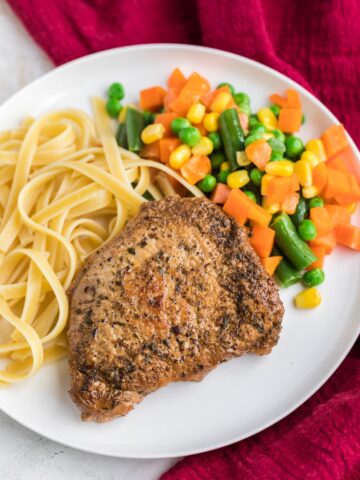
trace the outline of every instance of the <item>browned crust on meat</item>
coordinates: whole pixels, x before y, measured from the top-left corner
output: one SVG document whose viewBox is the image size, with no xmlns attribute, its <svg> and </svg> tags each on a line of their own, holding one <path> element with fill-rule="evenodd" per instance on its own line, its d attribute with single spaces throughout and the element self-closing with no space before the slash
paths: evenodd
<svg viewBox="0 0 360 480">
<path fill-rule="evenodd" d="M 219 363 L 248 352 L 260 354 L 268 353 L 277 342 L 284 310 L 275 284 L 265 271 L 248 240 L 247 230 L 240 227 L 217 206 L 204 198 L 172 198 L 144 204 L 138 216 L 129 222 L 120 235 L 89 258 L 75 280 L 69 293 L 70 305 L 70 323 L 68 334 L 71 386 L 70 395 L 81 411 L 83 420 L 105 421 L 117 416 L 126 414 L 149 393 L 171 382 L 179 381 L 200 380 Z"/>
</svg>

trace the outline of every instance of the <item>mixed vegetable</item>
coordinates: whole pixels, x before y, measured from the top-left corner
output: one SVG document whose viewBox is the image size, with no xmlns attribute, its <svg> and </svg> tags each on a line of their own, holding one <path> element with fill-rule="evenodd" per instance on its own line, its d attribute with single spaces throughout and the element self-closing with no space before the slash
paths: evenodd
<svg viewBox="0 0 360 480">
<path fill-rule="evenodd" d="M 301 281 L 307 288 L 295 297 L 295 305 L 300 308 L 312 308 L 320 305 L 321 297 L 316 287 L 324 281 L 323 259 L 339 244 L 360 251 L 360 227 L 351 225 L 350 218 L 360 199 L 360 188 L 355 173 L 355 159 L 342 124 L 330 126 L 321 136 L 304 143 L 296 134 L 305 120 L 299 95 L 294 89 L 287 89 L 284 96 L 274 94 L 270 96 L 271 105 L 253 114 L 249 96 L 242 92 L 238 93 L 230 83 L 221 83 L 213 91 L 207 79 L 194 72 L 187 79 L 177 67 L 168 78 L 167 89 L 155 86 L 140 91 L 139 108 L 132 105 L 122 106 L 121 101 L 124 97 L 124 88 L 118 83 L 111 85 L 108 92 L 107 110 L 110 116 L 119 119 L 117 138 L 119 145 L 146 158 L 163 162 L 178 172 L 191 184 L 195 184 L 214 202 L 222 206 L 225 212 L 250 229 L 250 240 L 264 267 L 270 275 L 275 274 L 281 287 L 288 287 Z"/>
</svg>

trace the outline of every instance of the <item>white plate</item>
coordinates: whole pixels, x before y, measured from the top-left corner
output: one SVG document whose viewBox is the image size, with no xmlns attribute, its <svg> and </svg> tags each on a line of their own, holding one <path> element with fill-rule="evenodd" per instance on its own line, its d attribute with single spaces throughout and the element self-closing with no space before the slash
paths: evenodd
<svg viewBox="0 0 360 480">
<path fill-rule="evenodd" d="M 81 423 L 77 408 L 68 397 L 69 380 L 66 361 L 45 367 L 36 376 L 21 384 L 0 392 L 0 406 L 2 410 L 22 424 L 44 436 L 69 446 L 88 451 L 112 456 L 149 458 L 186 455 L 217 448 L 250 436 L 286 416 L 316 391 L 337 368 L 353 344 L 360 329 L 360 320 L 358 312 L 360 255 L 338 248 L 332 256 L 326 259 L 326 283 L 320 288 L 323 298 L 322 306 L 312 311 L 296 311 L 291 302 L 300 286 L 280 291 L 286 310 L 280 341 L 269 356 L 261 357 L 250 355 L 222 364 L 199 383 L 183 383 L 173 384 L 149 396 L 126 417 L 106 424 Z M 95 94 L 104 95 L 108 85 L 116 80 L 121 81 L 126 87 L 126 101 L 136 101 L 140 89 L 155 84 L 164 84 L 169 73 L 176 66 L 181 67 L 187 75 L 195 69 L 205 75 L 214 86 L 221 81 L 231 82 L 238 90 L 250 93 L 254 111 L 268 103 L 268 94 L 282 91 L 289 87 L 295 87 L 300 91 L 307 120 L 301 132 L 304 139 L 318 136 L 325 128 L 338 121 L 318 100 L 288 78 L 260 64 L 232 54 L 205 48 L 177 45 L 146 45 L 110 50 L 81 59 L 57 69 L 23 89 L 0 108 L 0 130 L 15 124 L 27 115 L 38 115 L 48 110 L 67 106 L 78 107 L 89 110 L 89 97 Z"/>
</svg>

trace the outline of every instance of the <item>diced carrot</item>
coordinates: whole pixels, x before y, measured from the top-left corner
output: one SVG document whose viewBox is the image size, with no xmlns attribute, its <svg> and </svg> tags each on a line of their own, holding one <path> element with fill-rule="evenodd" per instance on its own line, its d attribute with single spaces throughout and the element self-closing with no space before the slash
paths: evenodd
<svg viewBox="0 0 360 480">
<path fill-rule="evenodd" d="M 300 197 L 299 193 L 294 192 L 292 193 L 288 193 L 284 199 L 281 205 L 281 210 L 285 212 L 290 215 L 295 213 L 297 205 L 298 205 Z"/>
<path fill-rule="evenodd" d="M 214 92 L 209 90 L 209 91 L 202 95 L 200 101 L 205 105 L 208 110 L 213 99 L 214 93 Z"/>
<path fill-rule="evenodd" d="M 229 196 L 231 189 L 226 185 L 222 183 L 218 183 L 213 191 L 211 195 L 211 199 L 214 203 L 219 204 L 224 204 Z"/>
<path fill-rule="evenodd" d="M 186 82 L 186 78 L 182 72 L 179 68 L 175 68 L 170 75 L 167 82 L 168 86 L 170 89 L 174 89 L 179 91 L 182 89 Z"/>
<path fill-rule="evenodd" d="M 266 196 L 266 201 L 268 204 L 281 203 L 285 200 L 286 196 L 290 193 L 292 193 L 293 185 L 293 180 L 292 176 L 288 177 L 273 177 L 270 181 L 268 185 Z"/>
<path fill-rule="evenodd" d="M 196 183 L 205 177 L 211 170 L 211 164 L 210 159 L 206 156 L 192 156 L 182 167 L 180 171 L 182 176 L 192 185 Z"/>
<path fill-rule="evenodd" d="M 338 159 L 342 160 L 345 164 L 348 170 L 348 172 L 356 176 L 357 179 L 360 183 L 360 164 L 355 156 L 351 146 L 349 145 L 338 153 L 330 158 L 327 163 L 332 166 L 332 162 Z"/>
<path fill-rule="evenodd" d="M 286 107 L 288 102 L 287 98 L 281 96 L 277 94 L 271 94 L 269 98 L 272 103 L 282 108 Z"/>
<path fill-rule="evenodd" d="M 356 250 L 360 251 L 360 228 L 349 224 L 340 224 L 335 227 L 335 235 L 337 242 L 343 245 Z"/>
<path fill-rule="evenodd" d="M 345 130 L 342 124 L 337 125 L 333 125 L 326 130 L 321 137 L 324 144 L 328 159 L 345 149 L 348 145 L 348 140 L 346 136 Z"/>
<path fill-rule="evenodd" d="M 193 124 L 194 127 L 198 128 L 199 132 L 200 132 L 201 136 L 207 136 L 207 132 L 208 133 L 204 126 L 203 121 L 202 122 L 197 124 Z"/>
<path fill-rule="evenodd" d="M 154 160 L 159 160 L 160 156 L 159 141 L 155 141 L 155 142 L 143 146 L 141 150 L 140 155 L 142 158 Z"/>
<path fill-rule="evenodd" d="M 335 205 L 331 204 L 327 204 L 323 206 L 327 211 L 335 226 L 339 224 L 345 224 L 350 223 L 350 213 L 346 207 L 344 206 Z"/>
<path fill-rule="evenodd" d="M 164 98 L 166 94 L 166 90 L 159 86 L 155 86 L 140 91 L 140 106 L 142 110 L 156 111 L 163 106 Z"/>
<path fill-rule="evenodd" d="M 261 258 L 261 262 L 263 266 L 269 275 L 272 276 L 280 263 L 283 257 L 281 256 L 273 256 L 271 257 Z"/>
<path fill-rule="evenodd" d="M 291 176 L 292 180 L 292 190 L 295 192 L 300 190 L 299 178 L 298 177 L 296 174 L 294 174 Z"/>
<path fill-rule="evenodd" d="M 159 141 L 159 147 L 160 159 L 162 163 L 167 163 L 169 160 L 171 154 L 177 147 L 181 145 L 181 141 L 177 138 L 164 138 Z"/>
<path fill-rule="evenodd" d="M 334 223 L 327 210 L 323 207 L 316 207 L 310 209 L 310 218 L 316 226 L 317 235 L 322 236 L 328 234 L 334 227 Z"/>
<path fill-rule="evenodd" d="M 285 91 L 285 93 L 287 97 L 287 105 L 285 105 L 289 108 L 292 108 L 301 109 L 301 104 L 300 97 L 298 93 L 295 89 L 290 88 Z"/>
<path fill-rule="evenodd" d="M 249 219 L 253 221 L 255 225 L 260 225 L 266 227 L 268 226 L 271 220 L 272 216 L 263 208 L 258 205 L 254 202 L 250 200 L 251 202 L 251 207 L 248 216 Z"/>
<path fill-rule="evenodd" d="M 301 125 L 302 117 L 302 112 L 300 108 L 282 108 L 280 111 L 278 124 L 278 128 L 282 131 L 286 133 L 292 133 L 296 132 L 300 129 Z"/>
<path fill-rule="evenodd" d="M 268 257 L 272 250 L 274 245 L 275 231 L 271 228 L 258 225 L 255 225 L 252 230 L 252 235 L 250 238 L 250 242 L 252 246 L 260 258 L 261 257 Z"/>
<path fill-rule="evenodd" d="M 232 189 L 222 209 L 229 215 L 235 218 L 240 225 L 244 225 L 248 219 L 248 216 L 254 202 L 247 197 L 241 190 L 236 189 Z"/>
<path fill-rule="evenodd" d="M 313 241 L 312 239 L 309 243 L 310 247 L 317 247 L 321 246 L 325 248 L 325 254 L 330 254 L 336 245 L 336 240 L 334 231 L 330 231 L 328 234 L 321 236 L 317 236 Z"/>
<path fill-rule="evenodd" d="M 335 196 L 335 200 L 338 204 L 342 205 L 346 205 L 350 203 L 356 202 L 360 200 L 360 188 L 355 176 L 351 175 L 347 175 L 348 186 L 349 188 L 348 192 L 345 192 L 339 195 Z"/>
<path fill-rule="evenodd" d="M 270 159 L 272 150 L 270 145 L 263 139 L 259 139 L 249 144 L 245 149 L 246 155 L 250 161 L 254 163 L 260 170 L 264 170 L 266 165 Z"/>
<path fill-rule="evenodd" d="M 343 194 L 349 193 L 350 189 L 347 175 L 340 171 L 331 168 L 327 168 L 327 181 L 326 186 L 323 192 L 324 199 L 330 199 L 334 198 Z M 352 203 L 351 202 L 346 203 Z"/>
<path fill-rule="evenodd" d="M 320 162 L 313 170 L 312 174 L 313 176 L 313 184 L 316 188 L 319 193 L 323 190 L 326 185 L 327 181 L 327 168 L 325 162 Z"/>
<path fill-rule="evenodd" d="M 331 168 L 337 170 L 338 170 L 347 175 L 349 174 L 349 171 L 344 162 L 339 155 L 337 156 L 335 156 L 328 160 L 326 165 Z"/>
<path fill-rule="evenodd" d="M 210 86 L 208 81 L 197 73 L 192 73 L 181 90 L 177 98 L 170 104 L 170 108 L 180 116 L 185 116 L 187 112 L 192 104 L 197 102 L 204 94 L 210 90 Z"/>
<path fill-rule="evenodd" d="M 165 127 L 165 131 L 164 135 L 165 137 L 174 136 L 170 126 L 172 121 L 176 118 L 178 117 L 176 113 L 172 112 L 165 112 L 167 113 L 163 113 L 156 115 L 155 119 L 155 123 L 160 123 Z"/>
<path fill-rule="evenodd" d="M 171 110 L 170 107 L 171 103 L 176 99 L 178 95 L 178 91 L 174 89 L 169 89 L 166 94 L 163 101 L 164 108 L 165 112 L 169 112 Z"/>
<path fill-rule="evenodd" d="M 325 250 L 326 250 L 324 246 L 312 246 L 310 247 L 314 254 L 317 258 L 317 260 L 309 266 L 306 270 L 311 270 L 317 268 L 323 268 L 325 255 Z"/>
</svg>

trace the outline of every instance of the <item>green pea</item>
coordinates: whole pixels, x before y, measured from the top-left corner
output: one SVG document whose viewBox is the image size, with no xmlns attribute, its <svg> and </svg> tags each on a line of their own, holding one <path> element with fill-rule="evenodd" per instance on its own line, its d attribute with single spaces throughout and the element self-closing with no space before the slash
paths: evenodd
<svg viewBox="0 0 360 480">
<path fill-rule="evenodd" d="M 249 198 L 256 203 L 257 203 L 256 195 L 252 192 L 248 190 L 245 190 L 243 193 L 249 197 L 247 198 Z"/>
<path fill-rule="evenodd" d="M 211 164 L 213 169 L 219 169 L 222 163 L 226 161 L 226 160 L 225 156 L 223 152 L 216 152 L 210 155 Z"/>
<path fill-rule="evenodd" d="M 272 132 L 274 136 L 279 139 L 284 143 L 285 143 L 286 138 L 284 134 L 281 130 L 277 129 L 273 129 L 275 130 L 271 130 L 271 134 Z"/>
<path fill-rule="evenodd" d="M 199 189 L 206 193 L 210 193 L 215 187 L 217 182 L 215 177 L 211 175 L 207 175 L 196 185 L 200 188 Z"/>
<path fill-rule="evenodd" d="M 284 157 L 283 156 L 285 152 L 286 148 L 284 144 L 279 138 L 273 137 L 268 140 L 268 144 L 271 146 L 272 150 L 270 160 L 279 160 Z"/>
<path fill-rule="evenodd" d="M 222 170 L 224 171 L 220 171 L 217 176 L 217 179 L 219 183 L 227 183 L 227 177 L 229 176 L 230 172 L 230 170 Z"/>
<path fill-rule="evenodd" d="M 263 125 L 259 123 L 258 124 L 254 126 L 254 127 L 250 129 L 250 135 L 259 134 L 265 133 L 266 131 L 266 127 Z"/>
<path fill-rule="evenodd" d="M 262 133 L 258 133 L 252 134 L 246 137 L 244 143 L 246 148 L 249 144 L 250 144 L 257 140 L 261 139 L 262 137 Z"/>
<path fill-rule="evenodd" d="M 305 241 L 309 241 L 313 240 L 316 236 L 317 234 L 317 230 L 315 225 L 311 220 L 307 219 L 306 219 L 299 225 L 298 230 L 298 232 L 301 239 Z"/>
<path fill-rule="evenodd" d="M 302 152 L 304 150 L 304 146 L 302 140 L 298 137 L 290 135 L 286 138 L 285 142 L 286 148 L 286 154 L 288 158 L 295 158 L 299 156 Z"/>
<path fill-rule="evenodd" d="M 277 105 L 273 105 L 268 108 L 274 113 L 274 115 L 278 118 L 280 111 L 280 107 L 277 106 Z"/>
<path fill-rule="evenodd" d="M 318 197 L 314 197 L 309 200 L 309 208 L 323 207 L 324 205 L 324 200 Z"/>
<path fill-rule="evenodd" d="M 187 128 L 191 126 L 190 122 L 185 118 L 181 117 L 179 117 L 172 120 L 171 125 L 170 125 L 173 132 L 178 135 L 181 129 Z"/>
<path fill-rule="evenodd" d="M 303 282 L 309 287 L 314 287 L 319 285 L 323 283 L 325 279 L 325 274 L 323 270 L 319 268 L 315 268 L 311 270 L 306 272 L 303 276 Z"/>
<path fill-rule="evenodd" d="M 145 124 L 148 125 L 154 123 L 156 115 L 152 112 L 148 111 L 143 111 L 143 116 Z"/>
<path fill-rule="evenodd" d="M 256 116 L 257 115 L 251 115 L 249 118 L 249 128 L 250 130 L 254 128 L 259 125 L 262 125 L 258 120 Z"/>
<path fill-rule="evenodd" d="M 120 101 L 124 98 L 125 94 L 124 88 L 122 84 L 117 82 L 116 82 L 112 84 L 111 84 L 108 90 L 108 96 L 109 98 L 113 98 Z"/>
<path fill-rule="evenodd" d="M 220 134 L 217 132 L 212 132 L 208 134 L 208 138 L 212 141 L 214 149 L 215 150 L 220 150 L 222 147 L 222 142 Z"/>
<path fill-rule="evenodd" d="M 200 141 L 201 137 L 200 131 L 195 127 L 188 127 L 180 130 L 178 135 L 181 142 L 192 147 L 193 147 Z"/>
<path fill-rule="evenodd" d="M 220 88 L 226 86 L 229 88 L 231 95 L 235 96 L 235 90 L 233 86 L 229 83 L 225 82 L 222 82 L 218 84 L 217 88 Z"/>
<path fill-rule="evenodd" d="M 109 99 L 106 104 L 106 109 L 110 117 L 115 118 L 117 118 L 119 115 L 123 107 L 122 106 L 119 100 L 115 98 L 109 98 Z"/>
<path fill-rule="evenodd" d="M 250 172 L 250 178 L 253 184 L 258 187 L 261 185 L 261 180 L 264 174 L 264 172 L 263 172 L 257 168 L 253 168 Z"/>
</svg>

